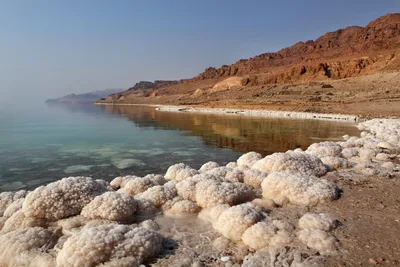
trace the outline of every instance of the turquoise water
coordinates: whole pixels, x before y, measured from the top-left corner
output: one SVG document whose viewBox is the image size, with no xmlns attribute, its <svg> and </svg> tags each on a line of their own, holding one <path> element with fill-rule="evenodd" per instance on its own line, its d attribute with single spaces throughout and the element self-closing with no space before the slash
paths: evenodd
<svg viewBox="0 0 400 267">
<path fill-rule="evenodd" d="M 246 118 L 230 116 L 159 112 L 150 107 L 78 105 L 44 105 L 34 109 L 16 110 L 0 110 L 0 192 L 19 189 L 31 189 L 66 176 L 89 176 L 99 179 L 110 180 L 117 176 L 131 174 L 142 175 L 150 173 L 164 173 L 169 166 L 176 163 L 183 162 L 197 168 L 206 162 L 211 160 L 224 164 L 235 160 L 243 153 L 250 151 L 257 151 L 265 155 L 278 151 L 284 151 L 298 147 L 306 148 L 309 144 L 321 140 L 337 140 L 344 134 L 358 134 L 352 124 L 332 122 Z"/>
</svg>

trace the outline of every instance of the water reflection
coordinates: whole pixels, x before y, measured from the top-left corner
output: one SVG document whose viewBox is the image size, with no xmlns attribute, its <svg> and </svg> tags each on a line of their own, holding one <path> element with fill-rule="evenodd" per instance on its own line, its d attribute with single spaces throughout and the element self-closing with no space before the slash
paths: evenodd
<svg viewBox="0 0 400 267">
<path fill-rule="evenodd" d="M 305 149 L 311 144 L 323 140 L 341 140 L 344 134 L 355 135 L 360 134 L 353 124 L 345 122 L 324 121 L 318 120 L 305 120 L 250 117 L 243 117 L 228 115 L 219 115 L 183 112 L 178 113 L 172 112 L 163 112 L 157 111 L 153 108 L 142 106 L 101 106 L 99 107 L 112 114 L 119 114 L 134 122 L 137 127 L 149 127 L 180 130 L 187 131 L 187 135 L 197 136 L 201 137 L 204 144 L 218 147 L 219 148 L 229 148 L 239 152 L 244 153 L 251 151 L 256 151 L 265 155 L 277 152 L 283 152 L 291 149 L 300 148 Z"/>
</svg>

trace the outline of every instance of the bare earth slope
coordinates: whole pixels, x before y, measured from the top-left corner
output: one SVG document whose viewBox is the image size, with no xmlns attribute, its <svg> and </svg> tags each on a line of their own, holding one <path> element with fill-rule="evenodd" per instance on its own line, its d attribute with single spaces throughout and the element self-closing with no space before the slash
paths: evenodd
<svg viewBox="0 0 400 267">
<path fill-rule="evenodd" d="M 219 68 L 208 67 L 204 72 L 193 78 L 179 81 L 157 81 L 143 90 L 136 86 L 120 94 L 111 95 L 98 103 L 130 104 L 170 104 L 224 107 L 233 106 L 237 107 L 312 111 L 350 113 L 367 116 L 373 113 L 379 115 L 400 115 L 399 99 L 400 85 L 399 81 L 400 61 L 400 14 L 388 14 L 371 22 L 365 27 L 354 26 L 327 33 L 314 41 L 299 42 L 292 46 L 273 53 L 266 53 L 247 59 L 243 59 L 231 65 L 225 65 Z"/>
</svg>

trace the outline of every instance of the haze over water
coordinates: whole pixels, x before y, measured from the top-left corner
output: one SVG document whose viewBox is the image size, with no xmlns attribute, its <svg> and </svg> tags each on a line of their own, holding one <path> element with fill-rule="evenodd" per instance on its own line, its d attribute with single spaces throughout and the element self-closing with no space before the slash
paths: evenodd
<svg viewBox="0 0 400 267">
<path fill-rule="evenodd" d="M 257 151 L 265 155 L 280 151 L 285 151 L 299 147 L 305 149 L 312 143 L 324 140 L 340 140 L 343 134 L 357 135 L 358 131 L 351 123 L 281 119 L 255 118 L 206 114 L 178 113 L 160 112 L 151 107 L 135 106 L 99 106 L 89 105 L 43 105 L 30 112 L 3 108 L 0 113 L 0 191 L 23 189 L 32 189 L 40 185 L 68 176 L 90 176 L 94 178 L 110 180 L 120 175 L 134 174 L 139 176 L 151 173 L 164 173 L 170 165 L 182 162 L 196 168 L 209 161 L 215 161 L 222 165 L 235 160 L 243 153 Z"/>
</svg>

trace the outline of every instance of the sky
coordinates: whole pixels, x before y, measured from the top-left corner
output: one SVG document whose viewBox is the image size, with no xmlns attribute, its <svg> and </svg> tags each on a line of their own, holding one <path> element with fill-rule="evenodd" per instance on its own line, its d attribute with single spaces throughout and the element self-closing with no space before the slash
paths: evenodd
<svg viewBox="0 0 400 267">
<path fill-rule="evenodd" d="M 60 96 L 71 93 L 80 93 L 108 88 L 127 88 L 142 80 L 179 79 L 192 77 L 200 73 L 207 67 L 233 63 L 240 59 L 266 52 L 274 52 L 298 42 L 317 38 L 327 32 L 353 25 L 365 26 L 368 22 L 388 13 L 400 12 L 400 0 L 338 0 L 332 1 L 310 0 L 277 0 L 273 1 L 239 0 L 159 0 L 146 0 L 141 1 L 125 0 L 0 0 L 0 104 L 9 105 L 15 103 L 42 102 L 46 99 Z"/>
</svg>

